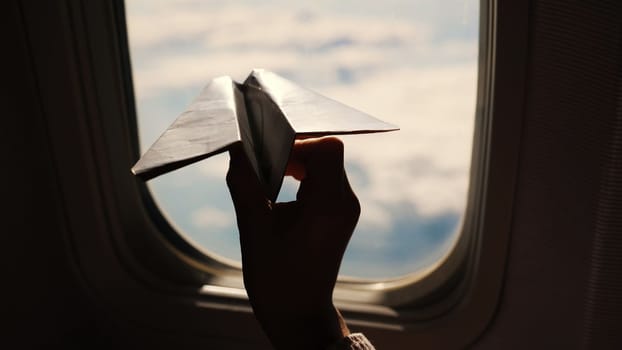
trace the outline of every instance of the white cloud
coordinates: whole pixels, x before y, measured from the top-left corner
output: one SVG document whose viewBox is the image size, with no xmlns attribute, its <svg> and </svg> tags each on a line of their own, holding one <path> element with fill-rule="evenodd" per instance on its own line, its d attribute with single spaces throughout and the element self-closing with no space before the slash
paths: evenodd
<svg viewBox="0 0 622 350">
<path fill-rule="evenodd" d="M 394 215 L 390 209 L 397 203 L 410 203 L 419 216 L 432 216 L 463 211 L 466 199 L 476 95 L 477 43 L 470 39 L 437 39 L 439 30 L 421 18 L 415 22 L 396 17 L 349 16 L 345 13 L 332 13 L 328 16 L 309 10 L 289 10 L 267 4 L 257 7 L 233 7 L 226 2 L 201 8 L 190 0 L 181 5 L 165 1 L 141 2 L 133 0 L 128 3 L 129 28 L 136 93 L 139 103 L 151 99 L 165 99 L 183 89 L 202 86 L 215 76 L 230 75 L 241 81 L 253 67 L 263 67 L 287 74 L 291 78 L 330 97 L 400 126 L 400 131 L 384 134 L 344 136 L 347 160 L 363 168 L 365 180 L 354 186 L 363 206 L 359 226 L 380 234 L 391 232 Z M 226 212 L 207 206 L 192 213 L 192 223 L 198 228 L 218 228 L 235 227 L 234 219 Z M 218 159 L 209 159 L 198 166 L 203 176 L 224 179 L 228 159 L 225 154 Z M 162 129 L 162 118 L 156 116 L 140 127 Z M 435 1 L 427 1 L 428 11 L 438 7 Z M 377 240 L 370 245 L 396 244 Z M 465 5 L 454 0 L 453 5 Z"/>
<path fill-rule="evenodd" d="M 475 69 L 476 45 L 462 41 L 448 41 L 439 46 L 430 43 L 424 29 L 411 23 L 364 18 L 322 17 L 301 21 L 295 12 L 229 7 L 210 12 L 182 10 L 170 15 L 171 10 L 163 5 L 157 11 L 138 15 L 129 22 L 133 48 L 138 52 L 155 46 L 159 50 L 157 55 L 134 67 L 137 96 L 144 98 L 192 85 L 201 86 L 211 77 L 228 73 L 241 78 L 255 65 L 287 72 L 317 85 L 319 92 L 401 126 L 400 131 L 386 135 L 345 136 L 347 157 L 364 165 L 370 179 L 366 187 L 357 190 L 369 207 L 369 217 L 363 215 L 362 222 L 377 225 L 380 219 L 390 217 L 390 213 L 381 213 L 383 203 L 412 202 L 424 213 L 432 215 L 449 210 L 460 211 L 464 207 L 474 111 L 476 75 Z M 199 166 L 206 176 L 222 176 L 226 168 L 225 161 L 209 160 Z M 458 63 L 416 66 L 408 61 L 426 57 L 453 57 Z M 409 170 L 411 158 L 430 159 L 427 175 L 416 176 Z M 195 37 L 194 50 L 190 55 L 174 46 L 167 48 L 167 42 Z M 304 50 L 340 40 L 348 40 L 347 45 L 319 53 L 309 53 Z M 346 69 L 355 75 L 353 84 L 343 84 L 338 81 L 338 69 Z M 270 18 L 269 25 L 258 26 L 256 18 Z M 384 40 L 393 46 L 377 46 Z"/>
<path fill-rule="evenodd" d="M 358 225 L 359 227 L 363 226 L 375 231 L 380 232 L 386 232 L 391 229 L 392 225 L 392 216 L 390 212 L 381 206 L 378 202 L 370 201 L 364 201 L 365 205 L 361 207 L 361 213 Z"/>
<path fill-rule="evenodd" d="M 204 230 L 219 230 L 231 228 L 232 230 L 235 226 L 235 221 L 229 212 L 221 209 L 209 206 L 205 206 L 193 211 L 191 215 L 191 222 L 197 229 Z"/>
<path fill-rule="evenodd" d="M 241 78 L 255 67 L 310 73 L 303 75 L 307 78 L 330 75 L 330 83 L 335 83 L 334 70 L 340 67 L 353 69 L 393 65 L 409 59 L 414 55 L 408 53 L 426 42 L 426 26 L 393 19 L 389 24 L 386 20 L 343 16 L 319 16 L 304 20 L 300 19 L 300 12 L 267 7 L 257 8 L 227 6 L 211 11 L 200 11 L 190 8 L 176 9 L 161 7 L 154 11 L 138 11 L 130 9 L 131 20 L 127 23 L 133 57 L 135 81 L 139 97 L 147 97 L 162 91 L 195 84 L 203 85 L 211 78 L 226 74 Z"/>
<path fill-rule="evenodd" d="M 433 215 L 449 211 L 461 212 L 464 207 L 470 162 L 473 122 L 475 110 L 475 72 L 470 64 L 462 64 L 450 68 L 444 67 L 421 70 L 410 69 L 396 70 L 372 76 L 351 88 L 339 86 L 325 92 L 331 96 L 340 96 L 341 101 L 356 106 L 400 126 L 401 130 L 393 133 L 344 137 L 346 145 L 346 159 L 354 160 L 368 170 L 369 181 L 366 187 L 356 188 L 364 203 L 375 202 L 385 203 L 412 202 L 422 214 Z"/>
<path fill-rule="evenodd" d="M 202 176 L 209 177 L 216 179 L 224 179 L 228 168 L 229 161 L 229 157 L 227 153 L 223 153 L 211 157 L 207 160 L 201 162 L 197 164 L 197 166 Z"/>
</svg>

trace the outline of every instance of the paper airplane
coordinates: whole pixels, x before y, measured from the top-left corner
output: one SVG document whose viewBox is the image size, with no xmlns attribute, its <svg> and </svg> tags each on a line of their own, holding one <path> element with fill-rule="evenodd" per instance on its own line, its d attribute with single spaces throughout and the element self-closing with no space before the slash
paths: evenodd
<svg viewBox="0 0 622 350">
<path fill-rule="evenodd" d="M 382 132 L 398 130 L 397 126 L 386 123 L 371 116 L 297 85 L 267 70 L 254 69 L 242 85 L 227 76 L 215 78 L 202 90 L 200 94 L 144 154 L 132 168 L 132 172 L 145 181 L 160 175 L 228 150 L 233 144 L 242 143 L 267 198 L 275 202 L 281 187 L 290 152 L 296 137 Z"/>
</svg>

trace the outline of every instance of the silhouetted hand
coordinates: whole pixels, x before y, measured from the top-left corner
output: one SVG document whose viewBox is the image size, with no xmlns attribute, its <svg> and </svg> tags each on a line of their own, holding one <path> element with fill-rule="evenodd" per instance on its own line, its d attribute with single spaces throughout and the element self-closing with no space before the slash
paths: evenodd
<svg viewBox="0 0 622 350">
<path fill-rule="evenodd" d="M 322 349 L 350 333 L 332 301 L 332 295 L 342 257 L 360 215 L 359 203 L 348 182 L 343 165 L 343 144 L 338 138 L 329 137 L 296 141 L 288 165 L 287 174 L 301 181 L 296 201 L 283 203 L 270 203 L 262 192 L 257 179 L 241 147 L 230 152 L 231 158 L 227 181 L 235 207 L 240 235 L 244 283 L 256 317 L 276 348 Z M 314 341 L 308 344 L 300 344 L 301 339 Z"/>
</svg>

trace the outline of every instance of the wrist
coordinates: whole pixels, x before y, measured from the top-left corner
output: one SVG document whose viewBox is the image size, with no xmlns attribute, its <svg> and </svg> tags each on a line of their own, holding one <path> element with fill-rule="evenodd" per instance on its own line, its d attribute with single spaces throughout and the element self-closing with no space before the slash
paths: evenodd
<svg viewBox="0 0 622 350">
<path fill-rule="evenodd" d="M 324 349 L 350 334 L 344 319 L 336 308 L 332 304 L 329 306 L 310 311 L 302 312 L 294 310 L 290 312 L 277 312 L 269 310 L 262 311 L 255 310 L 256 316 L 262 327 L 276 349 L 288 349 L 295 345 L 299 349 Z"/>
</svg>

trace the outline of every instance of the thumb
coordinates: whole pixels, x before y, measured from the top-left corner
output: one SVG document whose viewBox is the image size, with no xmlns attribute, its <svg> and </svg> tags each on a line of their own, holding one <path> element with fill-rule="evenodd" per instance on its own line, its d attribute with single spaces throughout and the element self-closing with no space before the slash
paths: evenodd
<svg viewBox="0 0 622 350">
<path fill-rule="evenodd" d="M 255 216 L 259 214 L 266 213 L 270 208 L 270 203 L 263 193 L 258 179 L 254 169 L 253 169 L 241 143 L 236 143 L 229 148 L 230 160 L 229 167 L 226 178 L 227 185 L 232 198 L 238 221 L 245 219 L 249 216 Z"/>
</svg>

